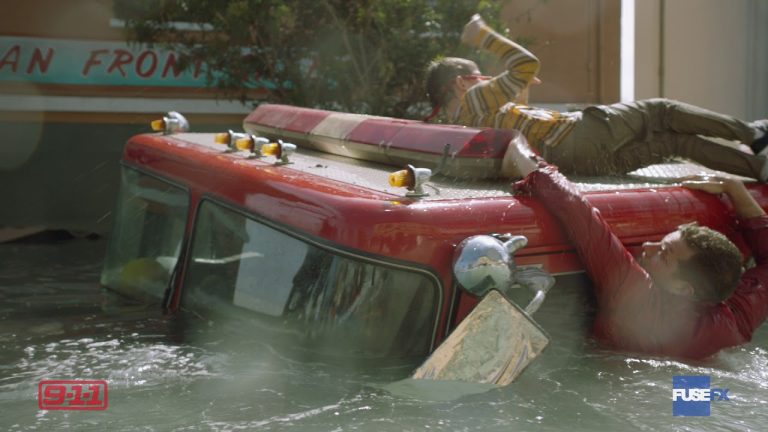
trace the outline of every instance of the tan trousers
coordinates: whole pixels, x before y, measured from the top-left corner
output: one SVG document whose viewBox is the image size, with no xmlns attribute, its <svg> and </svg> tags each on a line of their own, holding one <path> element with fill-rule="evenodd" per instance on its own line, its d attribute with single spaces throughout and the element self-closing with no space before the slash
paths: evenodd
<svg viewBox="0 0 768 432">
<path fill-rule="evenodd" d="M 751 124 L 732 117 L 706 110 L 692 105 L 665 99 L 652 99 L 641 101 L 589 107 L 583 111 L 583 117 L 566 138 L 558 146 L 543 148 L 544 158 L 559 167 L 563 172 L 581 175 L 616 175 L 625 173 L 650 165 L 664 162 L 676 157 L 686 158 L 709 168 L 747 177 L 759 178 L 765 159 L 706 138 L 713 137 L 736 140 L 748 145 L 753 141 L 755 131 Z"/>
</svg>

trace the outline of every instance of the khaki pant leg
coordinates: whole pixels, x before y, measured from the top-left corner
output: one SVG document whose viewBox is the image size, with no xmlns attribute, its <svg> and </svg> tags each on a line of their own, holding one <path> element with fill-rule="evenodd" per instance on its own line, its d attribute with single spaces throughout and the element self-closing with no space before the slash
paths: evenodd
<svg viewBox="0 0 768 432">
<path fill-rule="evenodd" d="M 676 132 L 680 134 L 701 135 L 739 141 L 746 144 L 751 144 L 754 139 L 755 130 L 750 124 L 734 117 L 722 114 L 689 104 L 667 99 L 649 99 L 635 102 L 621 103 L 611 105 L 616 111 L 621 112 L 630 126 L 646 138 L 660 132 Z"/>
<path fill-rule="evenodd" d="M 589 176 L 616 175 L 624 173 L 623 168 L 617 164 L 614 155 L 617 149 L 636 139 L 637 133 L 631 128 L 608 107 L 602 106 L 595 106 L 585 110 L 582 117 L 570 133 L 557 146 L 544 148 L 542 156 L 549 162 L 557 165 L 563 173 Z"/>
<path fill-rule="evenodd" d="M 680 133 L 669 130 L 673 127 L 682 131 L 706 130 L 709 135 L 732 139 L 738 134 L 752 134 L 751 128 L 739 120 L 689 105 L 663 99 L 591 107 L 585 110 L 581 121 L 561 144 L 553 148 L 545 149 L 544 158 L 559 166 L 564 173 L 593 176 L 624 174 L 646 166 L 665 162 L 676 157 L 686 158 L 710 168 L 746 177 L 759 178 L 764 159 L 687 132 Z"/>
<path fill-rule="evenodd" d="M 693 161 L 709 168 L 745 177 L 759 179 L 761 171 L 766 160 L 762 157 L 746 153 L 736 148 L 721 144 L 699 136 L 669 132 L 654 135 L 652 143 L 648 146 L 654 153 L 667 157 L 678 156 Z"/>
</svg>

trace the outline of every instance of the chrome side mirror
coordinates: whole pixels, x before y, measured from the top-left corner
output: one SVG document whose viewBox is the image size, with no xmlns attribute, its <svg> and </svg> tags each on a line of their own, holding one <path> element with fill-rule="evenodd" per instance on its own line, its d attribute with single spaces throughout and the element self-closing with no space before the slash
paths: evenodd
<svg viewBox="0 0 768 432">
<path fill-rule="evenodd" d="M 453 272 L 456 279 L 463 289 L 476 296 L 483 297 L 492 289 L 497 290 L 511 302 L 509 295 L 509 290 L 516 287 L 526 287 L 535 295 L 524 310 L 531 316 L 541 305 L 548 291 L 554 284 L 554 278 L 545 271 L 537 268 L 527 267 L 518 269 L 513 258 L 514 253 L 527 245 L 527 238 L 523 236 L 510 236 L 504 241 L 489 235 L 478 235 L 464 239 L 457 247 L 454 256 Z"/>
<path fill-rule="evenodd" d="M 549 338 L 544 331 L 531 317 L 541 304 L 548 289 L 555 283 L 552 276 L 538 268 L 516 268 L 512 255 L 528 243 L 524 236 L 500 236 L 478 235 L 462 240 L 456 250 L 454 260 L 454 275 L 463 288 L 470 293 L 483 297 L 472 311 L 463 319 L 443 342 L 421 366 L 414 371 L 411 378 L 418 379 L 461 381 L 498 385 L 506 385 L 512 382 L 544 349 L 549 343 Z M 524 286 L 534 292 L 534 297 L 524 311 L 510 297 L 509 288 Z"/>
</svg>

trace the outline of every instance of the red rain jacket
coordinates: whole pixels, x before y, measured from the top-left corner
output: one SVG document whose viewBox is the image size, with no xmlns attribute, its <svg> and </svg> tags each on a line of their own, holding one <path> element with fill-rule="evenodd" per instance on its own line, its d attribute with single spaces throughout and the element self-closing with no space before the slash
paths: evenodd
<svg viewBox="0 0 768 432">
<path fill-rule="evenodd" d="M 558 173 L 555 167 L 549 166 L 533 172 L 515 186 L 525 190 L 542 202 L 554 216 L 558 218 L 578 252 L 585 267 L 593 282 L 598 308 L 593 329 L 596 338 L 613 349 L 647 354 L 696 359 L 701 359 L 717 353 L 721 349 L 750 341 L 753 331 L 765 320 L 768 313 L 768 215 L 741 221 L 742 233 L 753 254 L 756 265 L 743 274 L 732 296 L 719 304 L 693 308 L 689 303 L 655 286 L 648 273 L 642 268 L 614 234 L 597 209 L 587 202 L 565 177 Z"/>
</svg>

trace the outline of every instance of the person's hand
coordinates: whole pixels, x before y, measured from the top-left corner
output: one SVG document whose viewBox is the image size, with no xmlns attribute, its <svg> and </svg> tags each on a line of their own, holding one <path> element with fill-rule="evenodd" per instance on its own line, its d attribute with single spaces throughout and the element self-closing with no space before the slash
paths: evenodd
<svg viewBox="0 0 768 432">
<path fill-rule="evenodd" d="M 751 218 L 760 216 L 766 214 L 749 192 L 743 182 L 730 178 L 715 176 L 701 175 L 703 176 L 695 176 L 682 179 L 682 186 L 691 189 L 704 191 L 713 194 L 726 194 L 729 198 L 737 215 L 742 218 Z"/>
<path fill-rule="evenodd" d="M 696 175 L 683 178 L 681 184 L 684 187 L 690 189 L 699 190 L 713 194 L 729 193 L 728 191 L 743 185 L 741 182 L 733 179 L 717 176 L 707 175 L 701 174 L 703 175 Z"/>
<path fill-rule="evenodd" d="M 504 155 L 502 160 L 501 171 L 502 175 L 509 178 L 525 177 L 531 172 L 538 168 L 538 163 L 536 154 L 532 151 L 527 141 L 522 134 L 517 134 L 510 142 Z"/>
<path fill-rule="evenodd" d="M 465 44 L 471 46 L 475 46 L 476 43 L 475 40 L 481 29 L 486 25 L 483 19 L 479 14 L 475 14 L 465 26 L 463 32 L 461 36 L 461 41 Z"/>
</svg>

